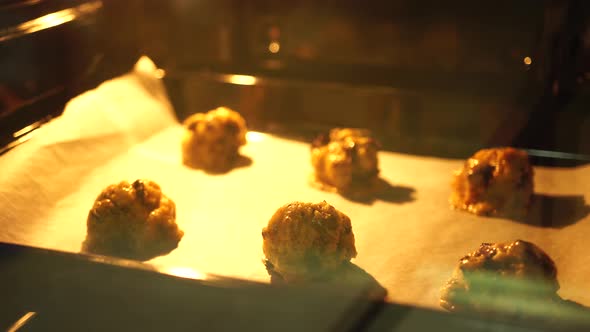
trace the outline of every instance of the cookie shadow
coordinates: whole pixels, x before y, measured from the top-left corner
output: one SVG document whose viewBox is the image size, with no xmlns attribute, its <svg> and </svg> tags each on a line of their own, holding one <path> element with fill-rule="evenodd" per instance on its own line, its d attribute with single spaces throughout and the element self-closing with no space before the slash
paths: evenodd
<svg viewBox="0 0 590 332">
<path fill-rule="evenodd" d="M 584 196 L 580 195 L 560 195 L 534 194 L 530 210 L 526 216 L 512 219 L 515 221 L 538 227 L 553 228 L 562 228 L 576 223 L 585 218 L 590 212 L 590 206 L 586 204 Z"/>
<path fill-rule="evenodd" d="M 350 201 L 363 204 L 370 205 L 379 200 L 390 203 L 402 204 L 414 201 L 415 188 L 398 185 L 394 186 L 384 179 L 378 178 L 376 185 L 376 189 L 369 192 L 363 192 L 352 194 L 342 193 L 342 197 Z"/>
<path fill-rule="evenodd" d="M 236 159 L 234 162 L 230 167 L 221 169 L 203 169 L 203 171 L 209 175 L 223 175 L 228 173 L 235 169 L 248 167 L 252 165 L 254 161 L 249 157 L 241 154 L 236 157 Z"/>
<path fill-rule="evenodd" d="M 314 279 L 298 282 L 298 284 L 304 283 L 308 283 L 316 285 L 327 284 L 341 286 L 360 286 L 366 289 L 366 294 L 368 298 L 376 300 L 381 300 L 385 298 L 387 294 L 387 290 L 370 274 L 360 267 L 353 263 L 349 262 L 345 262 L 337 269 L 333 272 L 314 277 Z M 270 283 L 274 285 L 288 285 L 291 284 L 283 278 L 280 273 L 276 272 L 273 265 L 267 260 L 262 260 L 270 277 Z"/>
</svg>

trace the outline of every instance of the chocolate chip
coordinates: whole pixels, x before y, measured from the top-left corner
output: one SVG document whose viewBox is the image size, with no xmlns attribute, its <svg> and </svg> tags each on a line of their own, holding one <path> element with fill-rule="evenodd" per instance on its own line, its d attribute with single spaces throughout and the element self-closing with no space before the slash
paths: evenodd
<svg viewBox="0 0 590 332">
<path fill-rule="evenodd" d="M 472 181 L 476 181 L 480 180 L 481 181 L 480 185 L 485 188 L 488 187 L 493 177 L 493 173 L 495 169 L 495 167 L 491 165 L 483 165 L 478 167 L 474 167 L 472 171 L 468 176 L 471 180 Z"/>
<path fill-rule="evenodd" d="M 232 121 L 227 121 L 229 122 L 225 122 L 224 125 L 225 130 L 229 135 L 233 136 L 238 134 L 239 132 L 239 127 L 236 123 Z"/>
<path fill-rule="evenodd" d="M 133 182 L 132 187 L 135 189 L 137 197 L 138 198 L 143 201 L 143 200 L 145 197 L 145 186 L 142 180 L 135 180 L 137 181 Z"/>
</svg>

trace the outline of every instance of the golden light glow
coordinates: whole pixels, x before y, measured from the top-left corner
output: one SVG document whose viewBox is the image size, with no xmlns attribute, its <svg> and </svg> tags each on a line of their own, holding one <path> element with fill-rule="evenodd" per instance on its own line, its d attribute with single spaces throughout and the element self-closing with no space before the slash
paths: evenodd
<svg viewBox="0 0 590 332">
<path fill-rule="evenodd" d="M 102 1 L 93 1 L 95 2 L 86 3 L 74 8 L 66 9 L 45 15 L 23 23 L 15 27 L 7 29 L 1 32 L 0 33 L 0 41 L 7 40 L 26 34 L 35 32 L 47 29 L 72 21 L 77 18 L 84 15 L 90 14 L 102 7 Z"/>
<path fill-rule="evenodd" d="M 134 67 L 135 70 L 140 72 L 149 73 L 155 71 L 157 67 L 155 65 L 151 59 L 144 55 L 139 58 Z"/>
<path fill-rule="evenodd" d="M 13 133 L 13 138 L 17 138 L 26 134 L 34 130 L 35 129 L 39 128 L 39 123 L 35 123 L 25 127 L 24 128 Z"/>
<path fill-rule="evenodd" d="M 246 138 L 248 142 L 259 142 L 264 140 L 265 139 L 265 135 L 262 133 L 253 131 L 249 131 L 246 135 Z"/>
<path fill-rule="evenodd" d="M 14 141 L 3 147 L 0 147 L 0 155 L 9 150 L 31 139 L 35 133 L 36 132 L 29 132 L 29 133 L 22 136 L 18 138 Z"/>
<path fill-rule="evenodd" d="M 12 326 L 8 328 L 7 332 L 15 332 L 19 330 L 30 320 L 36 315 L 36 312 L 28 312 L 15 322 Z"/>
<path fill-rule="evenodd" d="M 161 69 L 156 69 L 154 72 L 154 74 L 155 78 L 160 79 L 164 78 L 166 74 L 165 70 Z"/>
<path fill-rule="evenodd" d="M 532 58 L 527 56 L 527 57 L 524 58 L 523 61 L 526 66 L 527 64 L 527 66 L 532 64 Z"/>
<path fill-rule="evenodd" d="M 185 267 L 169 267 L 171 268 L 166 268 L 161 271 L 162 272 L 171 275 L 183 278 L 192 279 L 205 280 L 206 278 L 206 274 L 202 273 L 191 268 Z"/>
<path fill-rule="evenodd" d="M 279 52 L 280 50 L 280 44 L 277 42 L 271 42 L 268 47 L 268 49 L 271 53 L 275 54 Z"/>
<path fill-rule="evenodd" d="M 161 79 L 165 77 L 166 73 L 165 69 L 158 68 L 152 60 L 148 56 L 143 55 L 136 63 L 134 69 L 137 71 L 147 74 L 156 78 Z"/>
<path fill-rule="evenodd" d="M 30 32 L 34 32 L 39 30 L 48 28 L 56 26 L 72 21 L 77 16 L 74 13 L 68 10 L 69 11 L 64 11 L 60 12 L 52 13 L 39 18 L 31 24 L 28 30 Z"/>
<path fill-rule="evenodd" d="M 228 75 L 227 81 L 230 83 L 240 85 L 252 85 L 256 84 L 257 79 L 253 76 L 245 75 Z"/>
</svg>

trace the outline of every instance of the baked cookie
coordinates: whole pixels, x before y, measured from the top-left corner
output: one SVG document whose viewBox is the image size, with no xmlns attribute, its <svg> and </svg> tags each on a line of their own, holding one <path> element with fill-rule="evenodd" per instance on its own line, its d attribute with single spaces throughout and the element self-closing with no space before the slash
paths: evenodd
<svg viewBox="0 0 590 332">
<path fill-rule="evenodd" d="M 532 243 L 520 240 L 508 243 L 484 243 L 476 250 L 460 259 L 459 264 L 452 277 L 442 289 L 440 301 L 441 306 L 450 311 L 473 311 L 481 313 L 507 312 L 513 314 L 526 313 L 532 303 L 545 302 L 554 302 L 560 299 L 555 295 L 559 287 L 556 267 L 550 257 L 538 247 Z"/>
<path fill-rule="evenodd" d="M 286 282 L 293 282 L 319 279 L 324 275 L 336 270 L 356 256 L 356 252 L 351 222 L 347 216 L 324 201 L 318 204 L 295 202 L 285 205 L 277 210 L 270 220 L 267 226 L 262 230 L 263 244 L 263 251 L 266 257 L 266 265 L 270 272 L 278 273 Z"/>
<path fill-rule="evenodd" d="M 88 215 L 87 222 L 87 235 L 82 247 L 82 251 L 98 254 L 140 260 L 147 260 L 157 256 L 165 254 L 176 248 L 184 233 L 178 227 L 175 221 L 175 203 L 164 195 L 156 183 L 146 180 L 138 180 L 130 184 L 125 181 L 107 187 L 100 193 Z"/>
<path fill-rule="evenodd" d="M 183 163 L 189 167 L 198 168 L 213 172 L 225 172 L 232 168 L 239 155 L 239 148 L 246 144 L 246 137 L 247 129 L 245 120 L 237 112 L 225 107 L 219 107 L 206 113 L 197 113 L 189 117 L 184 121 L 185 133 L 182 142 L 182 149 Z"/>
<path fill-rule="evenodd" d="M 508 147 L 503 148 L 485 149 L 479 151 L 466 161 L 463 167 L 455 173 L 452 185 L 452 193 L 449 201 L 454 208 L 468 211 L 477 215 L 496 216 L 521 216 L 526 214 L 530 205 L 533 192 L 533 169 L 529 161 L 528 155 L 525 151 Z"/>
<path fill-rule="evenodd" d="M 337 128 L 330 131 L 328 135 L 321 135 L 313 141 L 311 151 L 311 160 L 314 171 L 312 178 L 312 184 L 322 189 L 347 194 L 358 192 L 369 192 L 377 186 L 379 172 L 377 156 L 379 145 L 368 130 L 348 128 Z"/>
</svg>

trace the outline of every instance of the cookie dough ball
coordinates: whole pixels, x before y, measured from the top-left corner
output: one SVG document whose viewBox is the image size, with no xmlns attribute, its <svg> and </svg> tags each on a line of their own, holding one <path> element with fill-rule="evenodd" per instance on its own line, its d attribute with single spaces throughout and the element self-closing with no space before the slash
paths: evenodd
<svg viewBox="0 0 590 332">
<path fill-rule="evenodd" d="M 83 251 L 98 254 L 140 260 L 147 260 L 157 256 L 165 254 L 176 248 L 184 233 L 178 227 L 175 221 L 175 203 L 164 195 L 158 185 L 152 181 L 138 180 L 130 184 L 125 181 L 118 184 L 110 185 L 101 192 L 89 213 L 87 221 L 87 235 L 82 247 Z"/>
<path fill-rule="evenodd" d="M 528 154 L 523 150 L 507 147 L 481 150 L 466 161 L 462 169 L 456 172 L 452 185 L 453 190 L 450 200 L 451 205 L 455 208 L 465 210 L 478 215 L 499 216 L 522 216 L 528 211 L 533 193 L 533 169 L 529 161 Z"/>
<path fill-rule="evenodd" d="M 282 276 L 285 281 L 290 282 L 313 280 L 318 278 L 337 269 L 352 258 L 356 257 L 356 252 L 350 218 L 324 201 L 318 204 L 295 202 L 279 208 L 262 231 L 263 243 L 263 251 L 267 260 L 267 266 L 271 265 L 274 271 Z"/>
<path fill-rule="evenodd" d="M 346 193 L 374 185 L 379 173 L 377 153 L 379 147 L 377 142 L 368 130 L 347 128 L 338 128 L 330 131 L 328 135 L 319 136 L 312 144 L 311 159 L 314 170 L 314 176 L 313 181 L 325 189 Z"/>
<path fill-rule="evenodd" d="M 241 146 L 246 144 L 246 137 L 247 129 L 245 121 L 237 112 L 225 107 L 220 107 L 205 113 L 198 113 L 191 116 L 184 121 L 185 133 L 182 142 L 182 147 L 183 163 L 190 167 L 198 168 L 214 172 L 223 172 L 231 169 L 239 155 L 238 151 Z"/>
<path fill-rule="evenodd" d="M 526 311 L 531 304 L 539 301 L 552 302 L 558 299 L 556 292 L 559 288 L 559 284 L 556 278 L 557 270 L 551 258 L 538 247 L 532 243 L 520 240 L 509 243 L 484 243 L 475 251 L 460 259 L 459 264 L 452 277 L 442 291 L 440 302 L 441 306 L 450 311 L 474 311 L 483 313 L 498 312 L 507 312 L 513 314 Z"/>
</svg>

